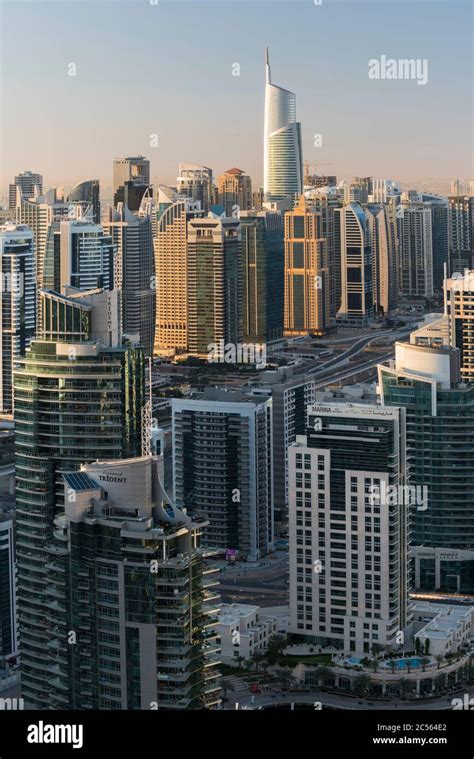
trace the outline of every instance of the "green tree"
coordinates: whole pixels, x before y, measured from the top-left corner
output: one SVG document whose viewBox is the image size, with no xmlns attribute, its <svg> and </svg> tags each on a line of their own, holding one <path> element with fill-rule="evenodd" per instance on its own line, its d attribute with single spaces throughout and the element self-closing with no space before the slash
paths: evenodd
<svg viewBox="0 0 474 759">
<path fill-rule="evenodd" d="M 333 671 L 331 668 L 325 665 L 321 665 L 316 668 L 315 673 L 319 686 L 323 685 L 323 686 L 331 682 L 334 676 Z"/>
<path fill-rule="evenodd" d="M 437 664 L 437 669 L 440 669 L 442 663 L 444 659 L 443 655 L 439 654 L 435 657 Z"/>
<path fill-rule="evenodd" d="M 354 678 L 353 685 L 353 689 L 354 693 L 358 696 L 366 696 L 372 682 L 372 681 L 369 675 L 362 673 Z"/>
<path fill-rule="evenodd" d="M 255 665 L 255 670 L 257 675 L 259 670 L 259 665 L 263 662 L 265 658 L 264 654 L 261 653 L 257 651 L 253 655 L 251 659 L 253 664 Z"/>
<path fill-rule="evenodd" d="M 277 663 L 279 657 L 282 651 L 287 645 L 286 640 L 283 636 L 279 635 L 275 635 L 270 638 L 267 647 L 267 658 L 270 663 L 273 664 Z"/>
<path fill-rule="evenodd" d="M 422 657 L 421 660 L 422 667 L 422 671 L 425 672 L 426 670 L 426 666 L 430 663 L 430 659 L 426 657 Z"/>
<path fill-rule="evenodd" d="M 291 669 L 287 668 L 280 668 L 276 674 L 277 681 L 281 686 L 282 690 L 287 690 L 294 681 L 294 677 L 293 677 Z"/>
<path fill-rule="evenodd" d="M 430 639 L 428 638 L 426 638 L 425 643 L 425 654 L 428 655 L 430 651 Z"/>
</svg>

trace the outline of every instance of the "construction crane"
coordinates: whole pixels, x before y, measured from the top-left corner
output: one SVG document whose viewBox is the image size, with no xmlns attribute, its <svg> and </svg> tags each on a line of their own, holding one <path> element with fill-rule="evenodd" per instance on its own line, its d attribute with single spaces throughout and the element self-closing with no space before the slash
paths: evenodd
<svg viewBox="0 0 474 759">
<path fill-rule="evenodd" d="M 305 161 L 304 166 L 304 184 L 310 184 L 310 168 L 314 168 L 314 175 L 317 175 L 317 167 L 331 165 L 333 164 L 328 162 L 324 163 L 310 163 L 307 161 Z"/>
</svg>

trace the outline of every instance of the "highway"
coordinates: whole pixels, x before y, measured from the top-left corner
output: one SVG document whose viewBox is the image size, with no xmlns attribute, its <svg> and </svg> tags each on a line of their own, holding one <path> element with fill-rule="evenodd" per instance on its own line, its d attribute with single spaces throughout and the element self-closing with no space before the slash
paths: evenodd
<svg viewBox="0 0 474 759">
<path fill-rule="evenodd" d="M 383 337 L 390 336 L 394 338 L 394 342 L 398 338 L 404 336 L 413 330 L 413 327 L 408 327 L 396 332 L 390 331 L 374 334 L 364 336 L 355 342 L 345 351 L 339 355 L 318 366 L 308 370 L 304 373 L 311 374 L 316 374 L 325 373 L 331 369 L 336 367 L 342 363 L 345 363 L 363 351 L 370 343 L 374 342 Z"/>
</svg>

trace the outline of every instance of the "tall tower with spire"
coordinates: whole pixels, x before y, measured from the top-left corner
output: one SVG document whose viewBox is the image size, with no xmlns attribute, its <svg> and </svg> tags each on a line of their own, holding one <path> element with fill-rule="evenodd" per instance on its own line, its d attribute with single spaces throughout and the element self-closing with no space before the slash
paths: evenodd
<svg viewBox="0 0 474 759">
<path fill-rule="evenodd" d="M 268 47 L 265 47 L 265 68 L 266 74 L 265 97 L 264 132 L 264 188 L 265 200 L 274 201 L 301 194 L 303 187 L 303 177 L 301 127 L 300 123 L 296 121 L 296 99 L 295 94 L 272 83 Z"/>
</svg>

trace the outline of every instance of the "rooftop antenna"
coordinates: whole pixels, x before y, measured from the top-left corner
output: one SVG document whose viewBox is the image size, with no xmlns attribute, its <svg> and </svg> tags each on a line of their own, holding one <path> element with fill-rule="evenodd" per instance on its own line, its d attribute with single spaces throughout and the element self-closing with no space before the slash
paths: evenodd
<svg viewBox="0 0 474 759">
<path fill-rule="evenodd" d="M 265 60 L 266 78 L 266 82 L 267 84 L 271 84 L 271 70 L 269 60 L 269 50 L 267 45 L 265 48 Z"/>
</svg>

